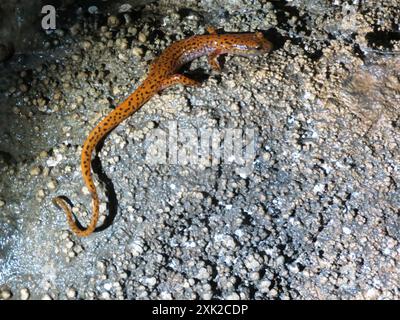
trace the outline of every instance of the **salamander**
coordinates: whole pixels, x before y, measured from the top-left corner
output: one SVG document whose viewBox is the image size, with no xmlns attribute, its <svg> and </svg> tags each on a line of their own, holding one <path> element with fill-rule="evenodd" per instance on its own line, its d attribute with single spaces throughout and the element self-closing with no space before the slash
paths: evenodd
<svg viewBox="0 0 400 320">
<path fill-rule="evenodd" d="M 193 60 L 202 56 L 207 56 L 212 69 L 218 71 L 222 70 L 217 57 L 223 54 L 234 54 L 247 56 L 268 53 L 272 48 L 272 43 L 265 38 L 261 32 L 247 33 L 229 33 L 219 34 L 213 27 L 207 28 L 208 34 L 192 36 L 182 40 L 175 42 L 165 49 L 160 56 L 151 63 L 147 77 L 131 95 L 101 120 L 91 131 L 83 144 L 81 156 L 81 169 L 84 182 L 92 197 L 92 214 L 90 224 L 84 230 L 79 227 L 71 208 L 63 196 L 54 197 L 53 203 L 65 212 L 69 226 L 76 235 L 82 237 L 89 236 L 96 228 L 99 216 L 99 197 L 92 177 L 91 166 L 92 154 L 98 144 L 108 133 L 142 107 L 151 97 L 170 86 L 178 84 L 197 87 L 200 83 L 178 72 L 181 67 Z"/>
</svg>

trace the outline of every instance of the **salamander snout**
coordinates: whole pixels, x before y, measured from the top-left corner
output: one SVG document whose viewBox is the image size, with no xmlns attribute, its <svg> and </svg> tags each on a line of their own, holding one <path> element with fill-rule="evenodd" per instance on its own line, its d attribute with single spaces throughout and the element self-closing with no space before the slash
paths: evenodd
<svg viewBox="0 0 400 320">
<path fill-rule="evenodd" d="M 246 46 L 247 46 L 245 54 L 251 54 L 249 55 L 258 54 L 262 54 L 267 53 L 272 50 L 273 46 L 271 42 L 267 40 L 261 32 L 250 33 L 247 41 Z"/>
<path fill-rule="evenodd" d="M 254 34 L 255 38 L 256 46 L 256 50 L 262 51 L 260 52 L 262 53 L 267 53 L 272 50 L 273 46 L 273 44 L 265 38 L 263 34 L 261 32 L 257 32 Z"/>
</svg>

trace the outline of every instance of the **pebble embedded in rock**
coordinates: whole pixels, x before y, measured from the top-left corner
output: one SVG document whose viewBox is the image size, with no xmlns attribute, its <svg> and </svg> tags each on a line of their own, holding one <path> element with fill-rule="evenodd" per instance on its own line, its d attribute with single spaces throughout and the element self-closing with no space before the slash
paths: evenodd
<svg viewBox="0 0 400 320">
<path fill-rule="evenodd" d="M 24 288 L 20 290 L 20 296 L 21 300 L 28 300 L 30 296 L 30 293 L 28 289 L 26 288 Z"/>
<path fill-rule="evenodd" d="M 66 292 L 66 294 L 67 298 L 71 299 L 75 299 L 77 295 L 77 291 L 73 288 L 68 288 Z"/>
<path fill-rule="evenodd" d="M 147 38 L 147 37 L 143 32 L 139 32 L 138 36 L 138 40 L 143 43 L 146 42 Z"/>
<path fill-rule="evenodd" d="M 110 27 L 117 27 L 120 23 L 119 19 L 116 16 L 112 15 L 113 16 L 109 16 L 107 20 L 107 25 Z"/>
<path fill-rule="evenodd" d="M 7 289 L 2 289 L 4 290 L 0 290 L 0 298 L 3 300 L 7 300 L 11 298 L 12 297 L 12 293 L 11 291 Z"/>
<path fill-rule="evenodd" d="M 30 175 L 33 176 L 38 176 L 41 172 L 41 168 L 39 167 L 33 167 L 30 171 Z"/>
</svg>

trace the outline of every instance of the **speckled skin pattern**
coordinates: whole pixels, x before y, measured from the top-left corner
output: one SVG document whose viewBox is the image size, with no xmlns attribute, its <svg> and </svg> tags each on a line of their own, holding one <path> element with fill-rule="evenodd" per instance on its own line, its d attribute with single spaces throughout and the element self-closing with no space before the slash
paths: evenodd
<svg viewBox="0 0 400 320">
<path fill-rule="evenodd" d="M 207 55 L 212 68 L 219 71 L 221 69 L 217 59 L 219 55 L 228 53 L 242 55 L 252 55 L 266 53 L 272 49 L 272 44 L 264 38 L 262 33 L 217 34 L 214 28 L 207 28 L 210 34 L 193 36 L 176 42 L 171 45 L 151 64 L 148 76 L 138 88 L 123 102 L 106 116 L 90 133 L 83 145 L 81 157 L 81 168 L 84 182 L 91 195 L 92 201 L 92 218 L 86 229 L 81 229 L 78 225 L 71 210 L 64 197 L 57 197 L 52 200 L 57 206 L 63 209 L 66 214 L 69 225 L 73 232 L 78 236 L 84 237 L 89 235 L 95 230 L 99 216 L 99 198 L 92 178 L 91 167 L 91 156 L 97 145 L 109 132 L 134 113 L 154 95 L 164 89 L 175 84 L 180 84 L 192 86 L 196 86 L 200 83 L 176 72 L 183 65 L 201 56 Z"/>
</svg>

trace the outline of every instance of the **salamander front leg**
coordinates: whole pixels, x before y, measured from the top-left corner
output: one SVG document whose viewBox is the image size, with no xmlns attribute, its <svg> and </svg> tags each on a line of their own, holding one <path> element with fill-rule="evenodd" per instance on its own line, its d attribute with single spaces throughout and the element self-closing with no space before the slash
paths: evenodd
<svg viewBox="0 0 400 320">
<path fill-rule="evenodd" d="M 212 26 L 207 26 L 209 27 L 206 27 L 207 32 L 210 34 L 217 34 L 216 28 Z"/>
</svg>

